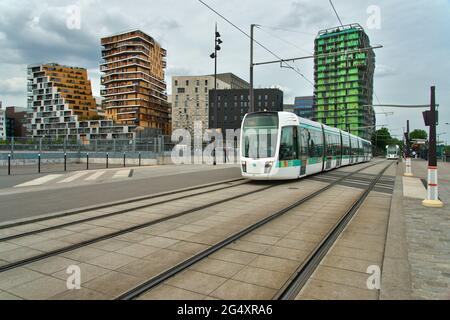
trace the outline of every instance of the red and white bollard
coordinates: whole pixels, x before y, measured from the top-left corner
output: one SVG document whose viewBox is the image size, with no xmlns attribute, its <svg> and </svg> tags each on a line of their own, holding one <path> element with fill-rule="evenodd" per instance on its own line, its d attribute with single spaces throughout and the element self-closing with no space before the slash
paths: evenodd
<svg viewBox="0 0 450 320">
<path fill-rule="evenodd" d="M 438 170 L 437 166 L 428 166 L 428 180 L 427 195 L 427 199 L 423 200 L 422 204 L 427 207 L 431 207 L 438 208 L 443 207 L 443 202 L 439 200 L 438 193 Z"/>
<path fill-rule="evenodd" d="M 413 176 L 412 171 L 411 159 L 410 157 L 406 157 L 405 162 L 405 171 L 404 176 L 411 177 Z"/>
</svg>

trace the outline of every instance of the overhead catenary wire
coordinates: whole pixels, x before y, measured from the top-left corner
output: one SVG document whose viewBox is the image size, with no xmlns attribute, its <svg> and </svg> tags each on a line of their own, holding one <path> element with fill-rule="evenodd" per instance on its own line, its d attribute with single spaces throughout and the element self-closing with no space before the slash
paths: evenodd
<svg viewBox="0 0 450 320">
<path fill-rule="evenodd" d="M 220 17 L 239 31 L 243 34 L 250 39 L 251 39 L 250 35 L 241 28 L 232 22 L 216 10 L 210 6 L 202 0 L 198 0 L 198 1 Z M 262 48 L 278 59 L 283 60 L 280 56 L 255 39 L 252 40 Z M 313 82 L 311 81 L 307 78 L 298 70 L 293 67 L 288 63 L 284 61 L 282 61 L 287 67 L 291 69 L 298 74 L 308 82 L 314 86 Z"/>
</svg>

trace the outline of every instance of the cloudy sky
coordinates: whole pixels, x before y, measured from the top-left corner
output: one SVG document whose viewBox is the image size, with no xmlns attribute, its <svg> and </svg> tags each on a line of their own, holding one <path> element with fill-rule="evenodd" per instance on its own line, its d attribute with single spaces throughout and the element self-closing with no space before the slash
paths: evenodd
<svg viewBox="0 0 450 320">
<path fill-rule="evenodd" d="M 99 95 L 101 49 L 100 38 L 113 33 L 139 28 L 152 36 L 168 50 L 166 79 L 169 84 L 171 75 L 189 75 L 213 73 L 213 61 L 208 57 L 213 49 L 214 23 L 218 22 L 218 27 L 224 41 L 219 59 L 219 72 L 232 72 L 248 81 L 249 40 L 241 33 L 210 11 L 197 0 L 20 0 L 1 0 L 0 5 L 0 100 L 5 105 L 26 106 L 26 65 L 36 63 L 54 62 L 87 68 L 92 81 L 94 94 Z M 365 28 L 373 44 L 380 44 L 385 47 L 376 50 L 375 92 L 382 104 L 425 104 L 429 102 L 429 87 L 435 84 L 437 88 L 437 101 L 440 105 L 440 125 L 437 132 L 448 132 L 441 139 L 450 141 L 450 126 L 444 123 L 450 121 L 450 0 L 333 0 L 344 24 L 359 23 Z M 255 32 L 255 38 L 284 59 L 308 55 L 313 52 L 313 43 L 318 30 L 336 26 L 338 22 L 328 0 L 203 0 L 247 32 L 251 23 L 262 25 Z M 312 94 L 313 88 L 310 83 L 292 70 L 273 65 L 255 67 L 255 87 L 278 86 L 285 92 L 285 103 L 292 103 L 295 96 Z M 424 128 L 420 110 L 377 108 L 377 112 L 394 112 L 393 116 L 377 115 L 377 125 L 387 125 L 394 135 L 401 135 L 407 119 L 411 119 L 411 128 Z M 313 80 L 313 64 L 311 60 L 302 60 L 295 65 L 307 79 Z M 256 46 L 255 61 L 273 60 L 273 56 Z M 80 20 L 74 19 L 76 11 L 80 11 Z"/>
</svg>

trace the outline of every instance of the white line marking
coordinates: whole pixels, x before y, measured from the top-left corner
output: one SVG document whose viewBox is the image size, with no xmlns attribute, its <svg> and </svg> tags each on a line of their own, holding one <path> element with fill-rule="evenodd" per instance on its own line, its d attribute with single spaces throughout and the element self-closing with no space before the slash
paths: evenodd
<svg viewBox="0 0 450 320">
<path fill-rule="evenodd" d="M 130 169 L 126 170 L 123 170 L 117 171 L 113 177 L 113 179 L 121 178 L 125 178 L 129 176 L 130 170 Z"/>
<path fill-rule="evenodd" d="M 76 173 L 72 175 L 67 178 L 60 181 L 57 183 L 68 183 L 73 181 L 83 176 L 84 175 L 85 175 L 89 172 L 80 172 Z"/>
<path fill-rule="evenodd" d="M 17 187 L 21 187 L 34 186 L 41 185 L 45 183 L 60 177 L 63 175 L 61 174 L 50 174 L 27 182 L 14 186 Z"/>
<path fill-rule="evenodd" d="M 100 171 L 96 172 L 85 179 L 85 181 L 92 181 L 97 179 L 105 173 L 105 171 Z"/>
</svg>

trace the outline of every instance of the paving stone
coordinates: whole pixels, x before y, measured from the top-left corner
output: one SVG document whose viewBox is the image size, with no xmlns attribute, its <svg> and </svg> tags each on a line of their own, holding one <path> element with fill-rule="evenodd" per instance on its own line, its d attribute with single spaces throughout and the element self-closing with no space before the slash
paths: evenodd
<svg viewBox="0 0 450 320">
<path fill-rule="evenodd" d="M 170 239 L 165 237 L 153 236 L 155 237 L 151 237 L 145 240 L 140 242 L 141 244 L 148 245 L 161 248 L 166 248 L 174 244 L 180 241 L 175 239 Z"/>
<path fill-rule="evenodd" d="M 194 292 L 175 287 L 168 285 L 163 284 L 148 292 L 139 297 L 138 300 L 200 300 L 205 298 L 205 296 Z"/>
<path fill-rule="evenodd" d="M 289 277 L 289 274 L 270 270 L 253 267 L 248 266 L 236 274 L 232 279 L 237 280 L 244 282 L 253 284 L 265 287 L 279 290 Z"/>
<path fill-rule="evenodd" d="M 190 269 L 201 272 L 219 276 L 225 278 L 230 278 L 245 267 L 245 265 L 224 261 L 210 258 L 209 258 L 207 258 L 192 266 Z"/>
<path fill-rule="evenodd" d="M 93 265 L 85 263 L 81 263 L 77 266 L 80 268 L 80 278 L 81 284 L 82 284 L 96 278 L 109 272 L 110 272 L 110 270 Z M 66 281 L 68 279 L 69 275 L 66 271 L 67 270 L 62 270 L 60 271 L 52 274 L 53 277 Z"/>
<path fill-rule="evenodd" d="M 226 278 L 221 277 L 191 270 L 187 270 L 166 281 L 167 284 L 183 289 L 195 292 L 201 294 L 208 295 L 226 281 Z"/>
<path fill-rule="evenodd" d="M 291 260 L 274 257 L 267 256 L 263 255 L 260 255 L 250 263 L 250 266 L 261 268 L 263 269 L 275 271 L 287 273 L 293 273 L 299 265 L 299 263 Z"/>
<path fill-rule="evenodd" d="M 21 267 L 13 269 L 0 273 L 0 290 L 7 290 L 13 287 L 18 286 L 22 284 L 30 282 L 44 276 L 43 274 L 30 270 Z"/>
<path fill-rule="evenodd" d="M 114 270 L 119 268 L 137 259 L 126 255 L 111 252 L 96 258 L 86 261 L 90 264 L 97 265 L 97 266 L 111 270 Z"/>
<path fill-rule="evenodd" d="M 54 296 L 67 290 L 66 282 L 49 276 L 45 276 L 9 289 L 8 288 L 8 292 L 21 298 L 29 300 L 41 300 L 48 299 Z"/>
<path fill-rule="evenodd" d="M 62 257 L 57 256 L 53 256 L 27 265 L 25 266 L 29 269 L 43 273 L 49 275 L 61 270 L 66 270 L 69 266 L 74 265 L 78 265 L 80 262 Z"/>
<path fill-rule="evenodd" d="M 150 245 L 144 245 L 136 243 L 137 244 L 131 244 L 128 246 L 120 249 L 115 252 L 121 254 L 122 254 L 137 258 L 142 258 L 147 256 L 159 250 L 161 250 L 161 248 L 149 246 Z"/>
<path fill-rule="evenodd" d="M 370 290 L 357 288 L 340 284 L 314 279 L 311 279 L 304 288 L 295 299 L 298 300 L 309 299 L 332 300 L 378 300 L 378 290 Z"/>
<path fill-rule="evenodd" d="M 50 300 L 106 300 L 107 296 L 99 292 L 81 286 L 81 288 L 79 289 L 68 290 L 62 293 L 56 295 L 50 298 Z"/>
<path fill-rule="evenodd" d="M 247 252 L 260 254 L 266 251 L 270 246 L 265 244 L 257 243 L 241 240 L 232 243 L 227 247 L 230 249 Z"/>
<path fill-rule="evenodd" d="M 105 295 L 107 299 L 113 299 L 140 284 L 142 280 L 136 277 L 127 274 L 121 273 L 115 271 L 111 271 L 111 272 L 96 278 L 84 284 L 84 287 L 88 288 L 101 293 Z"/>
<path fill-rule="evenodd" d="M 101 256 L 108 253 L 107 251 L 102 250 L 89 246 L 85 247 L 84 247 L 66 252 L 61 254 L 61 256 L 74 260 L 82 262 L 85 262 Z"/>
<path fill-rule="evenodd" d="M 269 300 L 276 294 L 276 290 L 234 280 L 228 280 L 217 289 L 210 294 L 209 296 L 220 299 L 231 300 Z"/>
<path fill-rule="evenodd" d="M 24 300 L 20 298 L 7 292 L 1 291 L 0 292 L 0 301 L 13 300 Z"/>
<path fill-rule="evenodd" d="M 205 250 L 210 247 L 209 246 L 202 244 L 184 241 L 181 241 L 177 243 L 167 248 L 171 250 L 178 251 L 188 253 L 193 255 Z"/>
<path fill-rule="evenodd" d="M 228 249 L 223 249 L 211 255 L 210 257 L 215 259 L 246 265 L 250 263 L 257 255 L 252 253 L 244 252 L 236 250 Z"/>
</svg>

